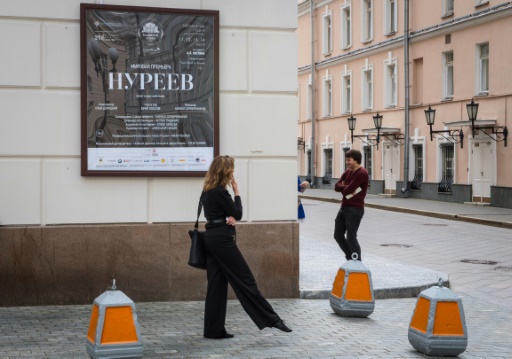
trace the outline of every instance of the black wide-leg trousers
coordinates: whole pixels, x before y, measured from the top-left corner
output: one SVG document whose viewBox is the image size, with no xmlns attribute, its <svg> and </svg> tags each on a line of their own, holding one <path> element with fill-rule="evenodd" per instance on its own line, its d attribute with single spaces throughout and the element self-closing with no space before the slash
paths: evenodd
<svg viewBox="0 0 512 359">
<path fill-rule="evenodd" d="M 208 284 L 205 305 L 204 330 L 204 336 L 213 338 L 222 336 L 225 332 L 225 323 L 227 303 L 227 284 L 230 284 L 244 309 L 260 330 L 273 324 L 280 319 L 268 302 L 259 291 L 254 277 L 249 267 L 237 246 L 235 236 L 211 236 L 205 235 L 205 245 L 207 252 L 207 274 Z"/>
</svg>

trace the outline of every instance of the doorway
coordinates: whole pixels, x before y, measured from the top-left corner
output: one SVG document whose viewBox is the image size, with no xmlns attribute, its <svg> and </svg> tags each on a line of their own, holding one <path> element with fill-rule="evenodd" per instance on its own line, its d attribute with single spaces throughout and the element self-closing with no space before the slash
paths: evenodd
<svg viewBox="0 0 512 359">
<path fill-rule="evenodd" d="M 384 144 L 383 159 L 383 176 L 385 184 L 384 189 L 386 194 L 396 194 L 396 183 L 399 179 L 400 174 L 399 159 L 399 146 L 395 144 Z"/>
<path fill-rule="evenodd" d="M 473 142 L 471 146 L 472 164 L 472 174 L 471 178 L 472 188 L 472 202 L 479 202 L 490 203 L 491 184 L 492 186 L 494 179 L 493 162 L 494 164 L 492 143 L 489 140 L 484 142 Z"/>
</svg>

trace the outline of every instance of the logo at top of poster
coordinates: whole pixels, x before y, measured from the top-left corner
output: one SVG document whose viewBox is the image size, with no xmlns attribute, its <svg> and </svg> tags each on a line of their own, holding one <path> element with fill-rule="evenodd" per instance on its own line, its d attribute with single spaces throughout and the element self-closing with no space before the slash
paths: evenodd
<svg viewBox="0 0 512 359">
<path fill-rule="evenodd" d="M 152 52 L 150 53 L 158 52 L 161 50 L 159 45 L 161 40 L 164 36 L 163 28 L 159 22 L 155 20 L 151 19 L 146 21 L 142 23 L 137 32 L 138 37 L 143 41 L 144 45 L 144 52 Z"/>
</svg>

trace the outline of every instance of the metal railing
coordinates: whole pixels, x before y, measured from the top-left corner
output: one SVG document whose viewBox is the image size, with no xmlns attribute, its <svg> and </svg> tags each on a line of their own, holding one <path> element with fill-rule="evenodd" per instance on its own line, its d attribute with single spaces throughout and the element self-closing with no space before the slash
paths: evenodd
<svg viewBox="0 0 512 359">
<path fill-rule="evenodd" d="M 419 190 L 421 189 L 421 185 L 423 181 L 423 171 L 415 171 L 413 180 L 412 181 L 409 188 Z"/>
<path fill-rule="evenodd" d="M 443 173 L 443 176 L 441 181 L 438 185 L 438 192 L 444 192 L 442 193 L 448 192 L 452 192 L 453 176 L 454 175 L 450 174 Z"/>
</svg>

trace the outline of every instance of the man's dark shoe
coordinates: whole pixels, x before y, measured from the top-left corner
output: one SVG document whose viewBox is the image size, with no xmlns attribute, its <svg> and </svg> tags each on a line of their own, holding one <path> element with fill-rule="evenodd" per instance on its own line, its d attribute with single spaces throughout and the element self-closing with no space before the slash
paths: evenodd
<svg viewBox="0 0 512 359">
<path fill-rule="evenodd" d="M 235 335 L 225 332 L 222 336 L 216 337 L 212 337 L 205 335 L 204 336 L 205 338 L 212 339 L 227 339 L 235 337 L 233 336 Z"/>
<path fill-rule="evenodd" d="M 292 332 L 292 328 L 291 330 L 288 326 L 286 326 L 283 320 L 279 319 L 278 321 L 271 325 L 273 326 L 270 327 L 275 328 L 276 328 L 284 332 Z"/>
</svg>

